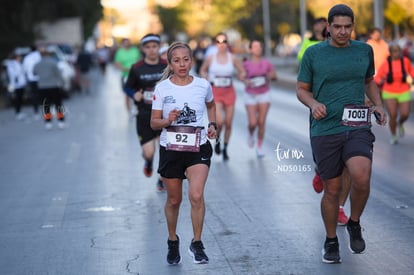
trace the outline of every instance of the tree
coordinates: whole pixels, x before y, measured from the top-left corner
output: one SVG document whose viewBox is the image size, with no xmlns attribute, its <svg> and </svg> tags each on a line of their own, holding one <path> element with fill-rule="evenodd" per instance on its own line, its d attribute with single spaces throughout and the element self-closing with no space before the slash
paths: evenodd
<svg viewBox="0 0 414 275">
<path fill-rule="evenodd" d="M 384 15 L 394 26 L 394 35 L 395 39 L 400 37 L 399 24 L 407 17 L 407 13 L 405 9 L 397 3 L 393 2 L 389 2 L 385 11 L 384 10 Z"/>
<path fill-rule="evenodd" d="M 373 17 L 372 0 L 343 0 L 342 3 L 350 6 L 354 12 L 355 18 L 355 32 L 358 34 L 366 34 L 373 26 Z M 307 1 L 307 7 L 315 18 L 320 17 L 327 17 L 330 8 L 336 4 L 338 4 L 337 1 L 325 1 L 319 0 L 317 1 Z M 308 26 L 312 26 L 310 23 Z"/>
<path fill-rule="evenodd" d="M 158 5 L 157 8 L 158 13 L 161 24 L 163 27 L 163 32 L 167 35 L 170 42 L 175 40 L 177 33 L 181 31 L 185 31 L 185 22 L 181 19 L 182 17 L 183 11 L 181 7 L 179 6 L 169 8 Z"/>
<path fill-rule="evenodd" d="M 60 18 L 81 16 L 84 28 L 84 36 L 85 38 L 91 34 L 96 23 L 102 15 L 102 8 L 99 0 L 10 0 L 3 0 L 0 12 L 0 28 L 2 35 L 0 38 L 0 58 L 4 58 L 11 50 L 17 46 L 26 46 L 32 44 L 36 39 L 38 34 L 34 33 L 34 25 L 42 21 L 52 21 Z"/>
</svg>

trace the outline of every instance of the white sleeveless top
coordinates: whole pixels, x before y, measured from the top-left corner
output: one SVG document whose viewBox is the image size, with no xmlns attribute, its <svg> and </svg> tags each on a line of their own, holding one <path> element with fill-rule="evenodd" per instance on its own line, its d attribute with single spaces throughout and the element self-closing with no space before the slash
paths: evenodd
<svg viewBox="0 0 414 275">
<path fill-rule="evenodd" d="M 235 69 L 233 64 L 232 57 L 231 53 L 227 52 L 227 63 L 224 64 L 218 63 L 217 58 L 217 54 L 213 55 L 212 61 L 209 67 L 208 76 L 209 82 L 213 82 L 216 77 L 232 77 Z"/>
</svg>

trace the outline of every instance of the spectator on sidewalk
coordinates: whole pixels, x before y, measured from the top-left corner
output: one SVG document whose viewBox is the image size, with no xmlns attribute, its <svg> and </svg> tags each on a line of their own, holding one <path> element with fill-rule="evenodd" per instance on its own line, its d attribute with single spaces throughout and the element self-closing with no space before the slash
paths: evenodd
<svg viewBox="0 0 414 275">
<path fill-rule="evenodd" d="M 13 53 L 11 59 L 7 61 L 7 66 L 8 88 L 8 92 L 10 93 L 15 111 L 15 115 L 17 120 L 22 120 L 26 116 L 21 111 L 23 104 L 23 100 L 26 87 L 27 83 L 26 77 L 22 63 L 22 56 L 17 53 Z"/>
<path fill-rule="evenodd" d="M 39 108 L 39 97 L 37 84 L 38 80 L 38 77 L 33 73 L 33 69 L 36 64 L 41 60 L 41 56 L 35 45 L 31 46 L 31 52 L 24 57 L 23 62 L 23 67 L 25 71 L 27 80 L 28 80 L 28 85 L 30 92 L 31 103 L 32 103 L 34 110 L 34 118 L 37 119 L 39 118 L 38 110 Z"/>
<path fill-rule="evenodd" d="M 108 47 L 107 46 L 103 46 L 99 48 L 98 48 L 95 53 L 98 65 L 102 74 L 105 74 L 106 72 L 106 68 L 110 58 L 110 51 Z"/>
<path fill-rule="evenodd" d="M 51 51 L 46 47 L 42 47 L 40 50 L 42 57 L 40 62 L 35 65 L 34 70 L 34 74 L 38 76 L 38 87 L 42 105 L 43 109 L 43 116 L 45 123 L 45 129 L 49 130 L 53 128 L 52 119 L 51 106 L 54 105 L 56 110 L 58 122 L 58 127 L 62 129 L 65 128 L 65 120 L 64 109 L 62 100 L 62 89 L 63 81 L 62 74 L 58 66 L 56 59 L 51 56 Z"/>
<path fill-rule="evenodd" d="M 84 47 L 78 55 L 76 62 L 76 68 L 78 71 L 79 79 L 79 83 L 82 94 L 83 92 L 89 95 L 90 91 L 90 79 L 91 69 L 93 65 L 93 61 L 91 53 L 87 51 L 86 47 Z"/>
</svg>

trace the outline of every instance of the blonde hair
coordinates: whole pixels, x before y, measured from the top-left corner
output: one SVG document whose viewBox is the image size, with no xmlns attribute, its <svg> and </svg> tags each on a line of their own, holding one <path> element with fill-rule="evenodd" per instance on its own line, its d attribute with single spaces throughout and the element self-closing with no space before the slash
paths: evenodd
<svg viewBox="0 0 414 275">
<path fill-rule="evenodd" d="M 173 71 L 171 70 L 169 65 L 171 64 L 172 56 L 174 50 L 181 48 L 187 49 L 189 53 L 190 58 L 192 58 L 192 54 L 191 53 L 192 51 L 189 45 L 183 42 L 173 42 L 169 47 L 167 51 L 167 59 L 168 65 L 164 70 L 162 77 L 160 81 L 164 80 L 170 77 L 173 73 Z"/>
</svg>

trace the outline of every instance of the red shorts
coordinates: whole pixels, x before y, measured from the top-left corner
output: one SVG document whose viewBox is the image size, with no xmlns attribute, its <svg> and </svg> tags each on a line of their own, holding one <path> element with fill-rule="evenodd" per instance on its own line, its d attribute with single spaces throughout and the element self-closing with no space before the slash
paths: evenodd
<svg viewBox="0 0 414 275">
<path fill-rule="evenodd" d="M 226 106 L 229 105 L 234 105 L 236 100 L 236 95 L 235 90 L 233 86 L 227 87 L 214 87 L 213 85 L 212 89 L 215 103 L 220 103 Z"/>
</svg>

